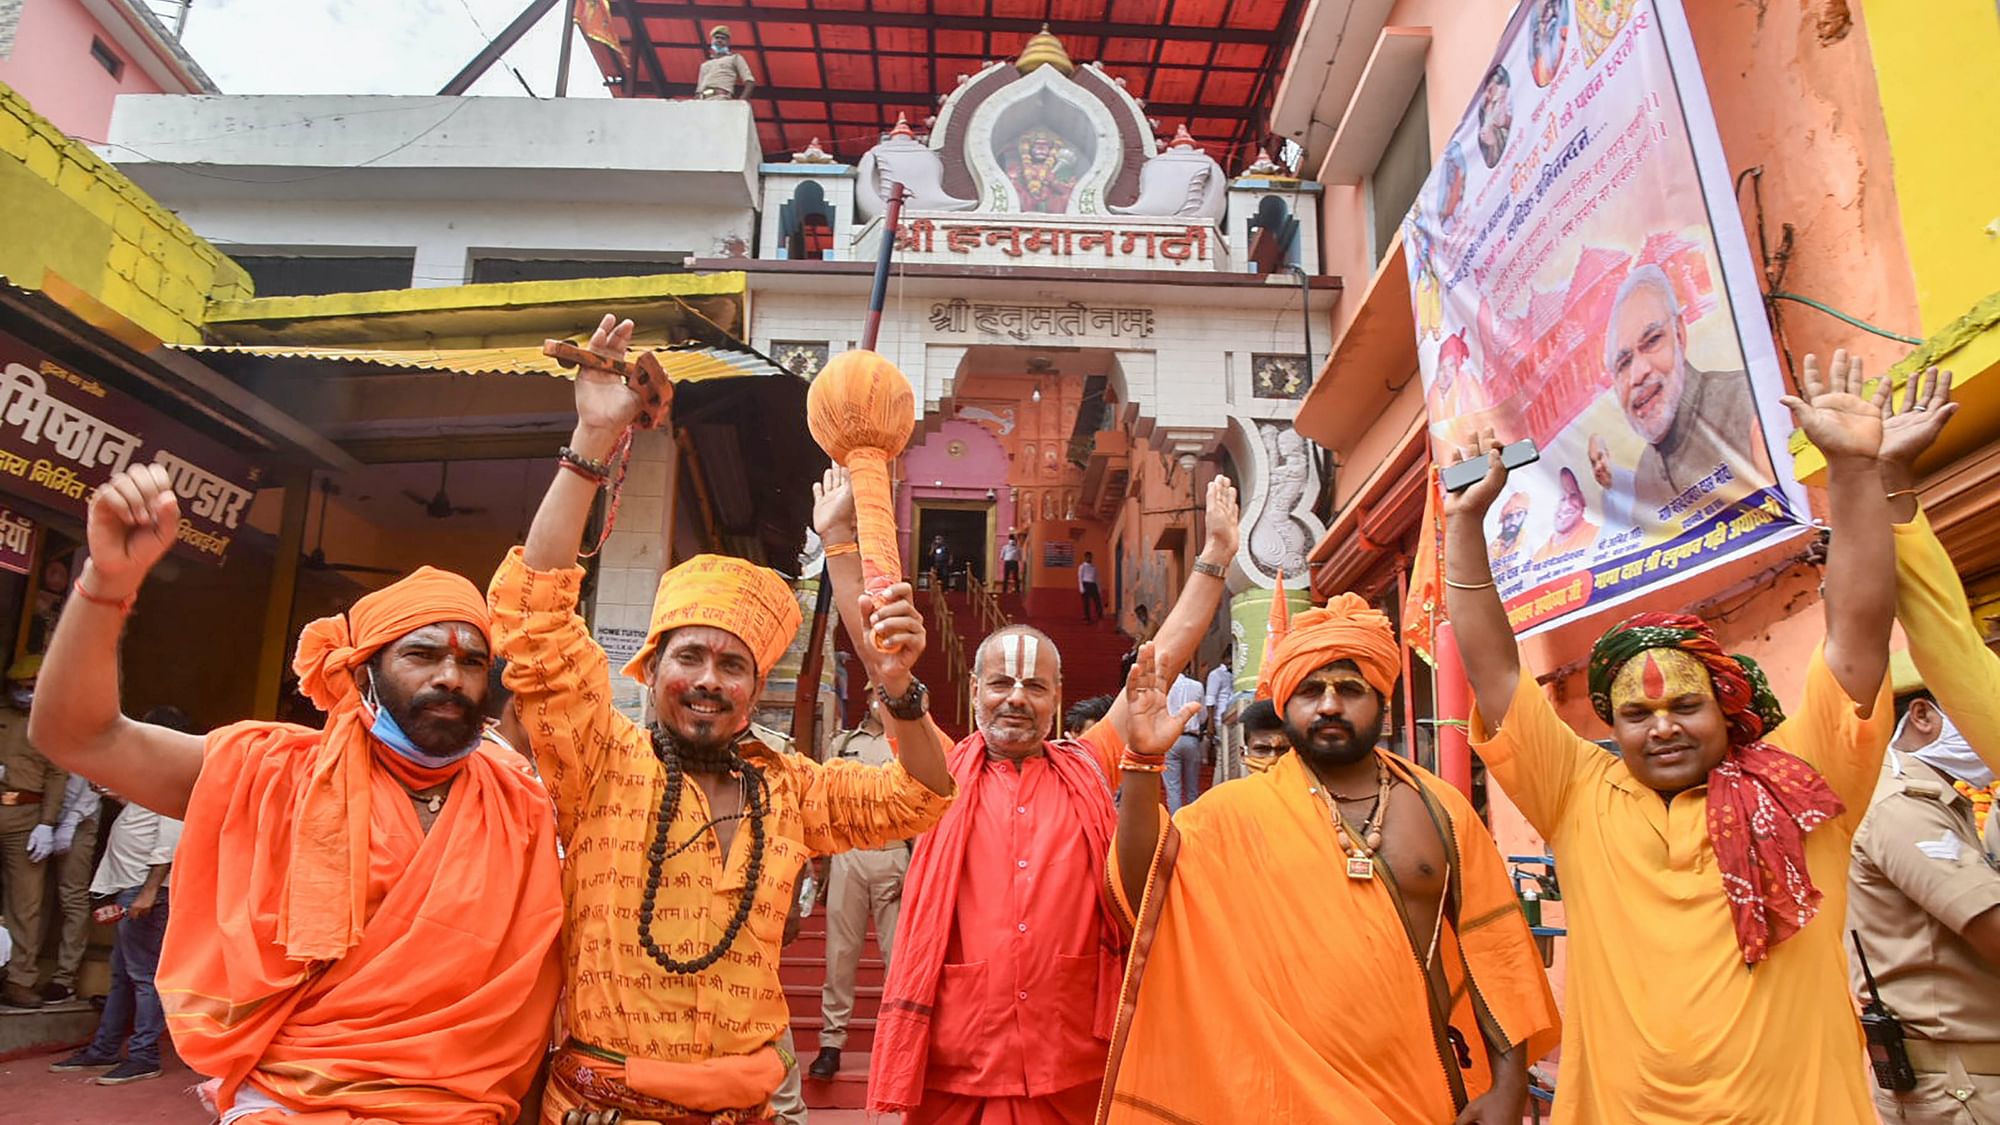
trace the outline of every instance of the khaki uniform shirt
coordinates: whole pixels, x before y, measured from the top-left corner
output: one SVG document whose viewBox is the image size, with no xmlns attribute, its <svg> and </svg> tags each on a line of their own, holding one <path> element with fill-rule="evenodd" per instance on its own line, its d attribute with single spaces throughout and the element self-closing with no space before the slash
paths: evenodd
<svg viewBox="0 0 2000 1125">
<path fill-rule="evenodd" d="M 55 825 L 60 818 L 68 774 L 36 751 L 27 741 L 28 715 L 11 707 L 0 706 L 0 771 L 0 790 L 14 790 L 42 794 L 39 819 L 41 823 Z"/>
<path fill-rule="evenodd" d="M 703 62 L 699 70 L 696 84 L 699 97 L 711 97 L 715 91 L 725 98 L 735 98 L 741 87 L 754 84 L 754 80 L 746 61 L 738 54 L 732 53 L 724 56 L 712 56 Z"/>
<path fill-rule="evenodd" d="M 2000 975 L 1959 936 L 1959 931 L 1982 912 L 2000 906 L 2000 871 L 1992 850 L 2000 817 L 1991 818 L 1985 842 L 1978 834 L 1971 804 L 1939 771 L 1907 754 L 1891 750 L 1868 812 L 1853 840 L 1848 926 L 1860 935 L 1881 996 L 1911 1037 L 1970 1042 L 2000 1042 Z M 1855 995 L 1868 998 L 1858 963 L 1850 947 L 1849 962 Z"/>
</svg>

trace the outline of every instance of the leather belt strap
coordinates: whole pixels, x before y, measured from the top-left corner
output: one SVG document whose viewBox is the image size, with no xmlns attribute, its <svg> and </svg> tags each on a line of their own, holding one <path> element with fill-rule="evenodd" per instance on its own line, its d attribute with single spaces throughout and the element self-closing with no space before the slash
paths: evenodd
<svg viewBox="0 0 2000 1125">
<path fill-rule="evenodd" d="M 1906 1038 L 1905 1047 L 1913 1069 L 1928 1073 L 1949 1073 L 1954 1055 L 1967 1073 L 1988 1076 L 2000 1076 L 2000 1042 L 1936 1041 Z"/>
</svg>

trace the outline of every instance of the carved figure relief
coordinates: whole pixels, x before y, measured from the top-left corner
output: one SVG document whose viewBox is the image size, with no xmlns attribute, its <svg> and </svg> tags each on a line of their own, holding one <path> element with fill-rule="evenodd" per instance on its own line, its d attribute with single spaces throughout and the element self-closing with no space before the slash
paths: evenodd
<svg viewBox="0 0 2000 1125">
<path fill-rule="evenodd" d="M 1274 575 L 1281 567 L 1288 576 L 1308 574 L 1308 558 L 1313 539 L 1312 529 L 1296 514 L 1302 503 L 1309 503 L 1308 496 L 1315 474 L 1307 441 L 1288 424 L 1260 421 L 1255 424 L 1267 456 L 1267 471 L 1261 506 L 1247 536 L 1252 560 L 1267 574 Z"/>
</svg>

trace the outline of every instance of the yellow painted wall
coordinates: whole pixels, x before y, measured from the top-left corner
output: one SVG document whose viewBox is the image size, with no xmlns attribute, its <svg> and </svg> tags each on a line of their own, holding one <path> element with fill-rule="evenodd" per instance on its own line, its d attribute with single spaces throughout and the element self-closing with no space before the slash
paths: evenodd
<svg viewBox="0 0 2000 1125">
<path fill-rule="evenodd" d="M 200 328 L 209 300 L 251 296 L 251 282 L 246 272 L 101 158 L 35 113 L 24 98 L 0 83 L 0 261 L 0 275 L 19 287 L 41 290 L 113 335 L 145 346 L 144 336 L 171 343 L 200 342 Z"/>
<path fill-rule="evenodd" d="M 1867 0 L 1865 12 L 1883 112 L 1893 153 L 1897 194 L 1926 336 L 1936 333 L 2000 287 L 2000 122 L 2000 81 L 1996 81 L 1996 63 L 2000 63 L 2000 12 L 1991 0 Z"/>
</svg>

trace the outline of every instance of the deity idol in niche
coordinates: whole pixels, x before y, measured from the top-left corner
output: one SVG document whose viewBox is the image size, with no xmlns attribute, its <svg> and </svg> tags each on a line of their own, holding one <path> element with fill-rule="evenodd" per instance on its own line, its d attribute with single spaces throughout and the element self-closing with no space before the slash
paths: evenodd
<svg viewBox="0 0 2000 1125">
<path fill-rule="evenodd" d="M 1083 170 L 1082 155 L 1059 134 L 1044 126 L 1034 125 L 1023 131 L 1016 140 L 1013 152 L 1003 155 L 1003 168 L 1015 187 L 1022 211 L 1033 213 L 1064 213 L 1068 208 L 1071 194 Z"/>
</svg>

